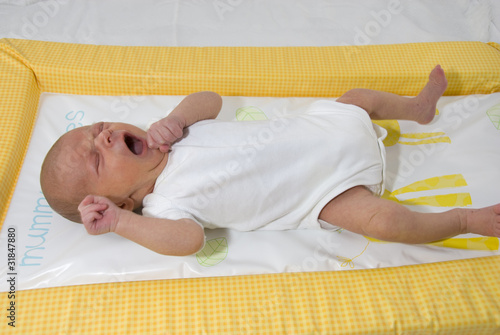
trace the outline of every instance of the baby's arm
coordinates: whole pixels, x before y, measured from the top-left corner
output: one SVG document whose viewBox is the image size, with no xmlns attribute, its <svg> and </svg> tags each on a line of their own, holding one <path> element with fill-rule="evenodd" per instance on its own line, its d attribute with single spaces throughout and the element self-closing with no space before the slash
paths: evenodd
<svg viewBox="0 0 500 335">
<path fill-rule="evenodd" d="M 189 219 L 173 220 L 145 217 L 120 208 L 108 199 L 104 197 L 88 195 L 81 203 L 78 207 L 82 218 L 82 222 L 90 235 L 96 235 L 113 232 L 158 253 L 163 255 L 182 256 L 193 254 L 199 251 L 203 245 L 205 240 L 204 231 L 197 223 Z"/>
<path fill-rule="evenodd" d="M 149 148 L 158 149 L 163 152 L 167 152 L 176 140 L 183 136 L 183 129 L 199 121 L 207 119 L 213 119 L 217 117 L 222 105 L 222 99 L 217 93 L 208 91 L 192 93 L 182 100 L 169 115 L 151 126 L 147 133 L 147 141 Z"/>
</svg>

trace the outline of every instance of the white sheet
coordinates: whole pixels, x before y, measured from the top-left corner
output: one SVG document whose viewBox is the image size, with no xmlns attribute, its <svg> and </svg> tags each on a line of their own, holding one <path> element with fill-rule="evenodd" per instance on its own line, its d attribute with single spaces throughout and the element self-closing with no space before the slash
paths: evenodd
<svg viewBox="0 0 500 335">
<path fill-rule="evenodd" d="M 423 0 L 419 1 L 409 0 L 292 0 L 245 1 L 241 0 L 144 0 L 139 2 L 134 0 L 48 0 L 44 2 L 31 0 L 2 0 L 0 4 L 0 37 L 5 37 L 92 44 L 171 46 L 294 46 L 353 45 L 463 40 L 467 41 L 500 42 L 499 28 L 500 8 L 496 0 Z"/>
<path fill-rule="evenodd" d="M 17 241 L 19 278 L 18 289 L 22 289 L 105 282 L 284 272 L 359 269 L 417 264 L 499 254 L 498 250 L 494 251 L 464 250 L 422 245 L 415 246 L 374 242 L 347 231 L 282 231 L 239 232 L 220 229 L 207 231 L 208 248 L 196 256 L 180 257 L 161 256 L 113 234 L 98 236 L 87 235 L 83 226 L 65 221 L 47 206 L 39 187 L 38 176 L 42 160 L 53 142 L 68 129 L 80 124 L 89 124 L 100 120 L 130 122 L 144 127 L 164 115 L 178 103 L 182 97 L 162 96 L 138 97 L 104 97 L 43 94 L 39 115 L 30 146 L 4 227 L 15 226 L 17 231 Z M 486 115 L 492 106 L 500 107 L 500 93 L 491 95 L 464 97 L 446 97 L 441 99 L 439 105 L 440 114 L 431 125 L 422 126 L 407 122 L 399 122 L 402 134 L 444 132 L 444 135 L 434 134 L 435 138 L 448 138 L 450 142 L 415 145 L 398 144 L 387 147 L 388 180 L 387 189 L 391 191 L 425 179 L 453 174 L 463 176 L 468 185 L 407 193 L 398 196 L 399 200 L 424 196 L 465 193 L 470 195 L 474 207 L 490 205 L 498 201 L 500 154 L 500 132 L 497 128 L 499 111 Z M 316 99 L 310 98 L 268 98 L 224 97 L 224 105 L 220 118 L 229 120 L 247 117 L 266 118 L 286 108 L 291 113 L 299 112 Z M 413 206 L 417 211 L 445 211 L 446 207 Z M 0 250 L 7 250 L 5 228 L 0 235 Z M 205 257 L 212 251 L 210 246 L 219 248 L 218 253 Z M 0 265 L 2 275 L 7 273 L 6 263 Z M 7 289 L 7 282 L 1 282 L 0 289 Z M 416 141 L 401 136 L 400 140 Z"/>
</svg>

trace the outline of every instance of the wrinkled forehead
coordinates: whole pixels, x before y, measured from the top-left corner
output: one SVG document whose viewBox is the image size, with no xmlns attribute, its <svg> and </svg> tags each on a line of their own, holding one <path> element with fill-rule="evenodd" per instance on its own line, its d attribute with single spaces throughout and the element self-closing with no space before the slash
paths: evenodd
<svg viewBox="0 0 500 335">
<path fill-rule="evenodd" d="M 72 130 L 63 135 L 60 140 L 61 142 L 60 151 L 57 160 L 57 164 L 61 173 L 76 173 L 86 169 L 87 164 L 85 164 L 92 149 L 92 143 L 90 139 L 89 126 L 84 126 Z"/>
</svg>

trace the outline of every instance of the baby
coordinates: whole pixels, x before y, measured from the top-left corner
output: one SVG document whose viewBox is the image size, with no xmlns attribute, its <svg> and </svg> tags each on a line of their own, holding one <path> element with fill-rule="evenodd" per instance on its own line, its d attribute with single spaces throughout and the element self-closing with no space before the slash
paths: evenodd
<svg viewBox="0 0 500 335">
<path fill-rule="evenodd" d="M 383 240 L 407 243 L 421 243 L 430 242 L 469 232 L 489 236 L 500 236 L 500 204 L 480 209 L 454 209 L 441 213 L 418 213 L 378 196 L 383 192 L 385 151 L 381 142 L 385 134 L 383 129 L 371 123 L 371 119 L 389 119 L 412 120 L 424 125 L 433 120 L 437 102 L 447 88 L 447 82 L 443 69 L 438 65 L 430 73 L 428 82 L 416 98 L 403 97 L 390 93 L 364 89 L 350 90 L 336 100 L 324 100 L 312 104 L 307 112 L 264 121 L 230 122 L 214 120 L 222 107 L 221 97 L 214 92 L 200 92 L 189 95 L 166 117 L 152 125 L 147 132 L 129 124 L 102 122 L 68 131 L 54 144 L 44 161 L 41 174 L 41 186 L 47 200 L 54 210 L 70 220 L 83 223 L 88 233 L 94 235 L 113 232 L 161 254 L 182 256 L 195 253 L 203 247 L 205 239 L 204 228 L 222 227 L 243 230 L 268 229 L 341 228 Z"/>
</svg>

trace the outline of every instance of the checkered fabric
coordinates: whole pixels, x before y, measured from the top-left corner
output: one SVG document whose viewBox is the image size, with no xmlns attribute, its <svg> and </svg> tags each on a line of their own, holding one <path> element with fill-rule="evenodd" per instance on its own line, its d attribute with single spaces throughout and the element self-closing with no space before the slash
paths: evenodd
<svg viewBox="0 0 500 335">
<path fill-rule="evenodd" d="M 19 292 L 17 300 L 19 307 L 17 334 L 273 334 L 464 334 L 498 334 L 500 330 L 500 316 L 498 303 L 500 296 L 498 269 L 500 265 L 500 257 L 469 260 L 396 268 L 336 272 L 290 273 L 270 275 L 118 283 L 24 291 Z M 1 334 L 9 334 L 4 320 L 0 325 Z M 5 306 L 3 296 L 0 302 Z"/>
<path fill-rule="evenodd" d="M 500 256 L 476 259 L 405 267 L 357 271 L 301 273 L 85 285 L 17 292 L 17 328 L 9 327 L 5 315 L 0 322 L 0 334 L 264 334 L 286 333 L 295 334 L 383 334 L 387 333 L 500 334 Z M 339 96 L 350 88 L 361 87 L 383 90 L 405 95 L 416 95 L 426 82 L 428 74 L 436 64 L 441 64 L 446 71 L 449 84 L 446 94 L 461 95 L 500 92 L 500 53 L 497 45 L 474 42 L 451 42 L 373 46 L 248 48 L 244 47 L 184 48 L 94 46 L 5 39 L 0 41 L 0 221 L 3 222 L 28 143 L 36 115 L 40 92 L 104 95 L 138 95 L 159 94 L 182 95 L 201 90 L 213 90 L 223 95 L 270 96 Z M 1 292 L 0 306 L 5 312 L 9 303 L 7 292 Z"/>
</svg>

